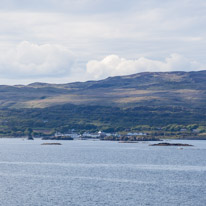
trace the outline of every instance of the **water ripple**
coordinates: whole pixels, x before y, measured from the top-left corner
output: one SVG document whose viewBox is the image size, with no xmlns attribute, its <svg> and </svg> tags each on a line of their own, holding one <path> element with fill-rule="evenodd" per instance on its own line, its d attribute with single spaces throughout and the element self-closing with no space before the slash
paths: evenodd
<svg viewBox="0 0 206 206">
<path fill-rule="evenodd" d="M 0 162 L 1 165 L 20 165 L 24 166 L 29 165 L 50 166 L 67 167 L 73 167 L 92 168 L 124 168 L 140 170 L 160 170 L 179 171 L 193 171 L 202 172 L 206 171 L 206 166 L 201 166 L 175 165 L 161 165 L 141 164 L 97 164 L 69 163 L 61 163 L 41 162 L 2 162 L 4 161 Z"/>
</svg>

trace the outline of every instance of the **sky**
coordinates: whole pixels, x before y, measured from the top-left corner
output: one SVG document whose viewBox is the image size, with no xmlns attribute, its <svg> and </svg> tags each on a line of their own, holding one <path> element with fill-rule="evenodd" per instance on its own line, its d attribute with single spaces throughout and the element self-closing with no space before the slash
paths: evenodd
<svg viewBox="0 0 206 206">
<path fill-rule="evenodd" d="M 206 70 L 206 0 L 200 0 L 99 0 L 0 0 L 0 84 L 28 84 L 34 82 L 63 83 L 78 81 L 97 80 L 106 78 L 110 76 L 125 75 L 141 72 L 188 71 Z"/>
</svg>

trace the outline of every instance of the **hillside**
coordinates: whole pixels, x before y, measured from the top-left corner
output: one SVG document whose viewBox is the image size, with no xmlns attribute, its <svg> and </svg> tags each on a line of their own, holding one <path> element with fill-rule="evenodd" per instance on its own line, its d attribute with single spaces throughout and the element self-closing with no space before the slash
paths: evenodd
<svg viewBox="0 0 206 206">
<path fill-rule="evenodd" d="M 57 84 L 35 83 L 25 86 L 21 85 L 13 86 L 0 86 L 0 108 L 42 108 L 70 103 L 70 104 L 83 105 L 95 105 L 110 106 L 131 107 L 144 105 L 151 106 L 161 106 L 172 105 L 177 106 L 200 107 L 204 105 L 206 101 L 206 71 L 201 71 L 197 72 L 184 72 L 142 73 L 126 76 L 110 77 L 106 79 L 98 81 L 79 82 L 66 84 Z"/>
<path fill-rule="evenodd" d="M 185 128 L 189 131 L 196 129 L 206 136 L 206 110 L 205 106 L 206 100 L 206 71 L 200 71 L 198 72 L 172 72 L 142 73 L 125 76 L 110 77 L 106 79 L 98 81 L 78 82 L 66 84 L 57 84 L 35 83 L 26 86 L 24 85 L 8 86 L 4 85 L 0 86 L 0 135 L 19 136 L 26 134 L 29 128 L 36 132 L 36 134 L 51 133 L 55 131 L 67 132 L 72 129 L 79 131 L 96 131 L 100 130 L 113 132 L 118 131 L 148 131 L 156 135 L 165 135 L 169 130 L 171 135 L 177 135 L 182 136 L 178 132 Z"/>
</svg>

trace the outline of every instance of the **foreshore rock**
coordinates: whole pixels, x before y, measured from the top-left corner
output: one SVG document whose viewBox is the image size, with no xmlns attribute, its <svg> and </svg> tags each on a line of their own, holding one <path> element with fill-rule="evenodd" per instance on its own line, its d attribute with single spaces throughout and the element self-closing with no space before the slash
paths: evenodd
<svg viewBox="0 0 206 206">
<path fill-rule="evenodd" d="M 73 138 L 71 137 L 55 137 L 51 136 L 53 137 L 43 137 L 42 140 L 73 140 Z"/>
<path fill-rule="evenodd" d="M 63 145 L 60 143 L 43 143 L 40 145 Z"/>
<path fill-rule="evenodd" d="M 162 142 L 164 143 L 152 144 L 148 146 L 194 146 L 189 144 L 176 143 L 172 143 Z"/>
<path fill-rule="evenodd" d="M 159 138 L 147 136 L 149 137 L 130 136 L 123 136 L 119 137 L 111 136 L 107 136 L 105 137 L 100 139 L 100 140 L 107 141 L 114 141 L 127 142 L 131 142 L 146 141 L 163 141 L 159 139 Z"/>
</svg>

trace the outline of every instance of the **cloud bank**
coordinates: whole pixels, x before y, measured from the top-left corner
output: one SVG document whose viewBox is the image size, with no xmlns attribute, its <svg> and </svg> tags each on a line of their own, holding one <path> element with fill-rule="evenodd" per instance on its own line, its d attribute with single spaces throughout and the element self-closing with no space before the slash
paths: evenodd
<svg viewBox="0 0 206 206">
<path fill-rule="evenodd" d="M 69 50 L 62 46 L 53 44 L 47 44 L 39 45 L 24 41 L 19 44 L 15 47 L 5 52 L 1 52 L 0 57 L 0 78 L 29 78 L 34 77 L 32 78 L 45 77 L 59 77 L 70 74 L 74 63 L 74 56 Z"/>
<path fill-rule="evenodd" d="M 79 57 L 74 56 L 72 52 L 63 46 L 55 44 L 42 44 L 42 45 L 31 43 L 27 41 L 23 41 L 14 47 L 10 48 L 7 52 L 0 51 L 0 81 L 8 79 L 13 80 L 15 85 L 21 78 L 23 82 L 43 81 L 50 82 L 63 83 L 75 81 L 98 80 L 112 76 L 127 75 L 142 72 L 177 71 L 184 71 L 199 70 L 203 67 L 196 62 L 186 58 L 179 54 L 173 53 L 163 61 L 142 57 L 135 59 L 126 59 L 114 54 L 107 56 L 101 60 L 91 60 L 86 63 L 81 65 L 81 69 L 77 62 Z"/>
<path fill-rule="evenodd" d="M 195 61 L 192 61 L 179 54 L 173 53 L 163 61 L 150 59 L 148 58 L 142 57 L 135 59 L 126 59 L 114 54 L 107 56 L 101 60 L 91 60 L 86 63 L 81 65 L 81 69 L 76 63 L 80 57 L 73 56 L 73 53 L 63 46 L 55 44 L 44 44 L 40 45 L 28 42 L 29 41 L 24 41 L 5 52 L 0 51 L 0 79 L 11 79 L 19 81 L 21 79 L 25 82 L 38 81 L 55 82 L 59 83 L 75 81 L 98 80 L 112 76 L 127 75 L 142 72 L 177 71 L 184 71 L 199 70 L 203 67 Z"/>
<path fill-rule="evenodd" d="M 97 60 L 93 60 L 88 62 L 87 65 L 87 73 L 93 76 L 93 78 L 98 79 L 107 78 L 105 77 L 112 76 L 125 75 L 137 73 L 142 72 L 155 72 L 162 71 L 160 72 L 169 71 L 184 71 L 199 70 L 201 66 L 196 62 L 192 61 L 189 60 L 178 54 L 172 54 L 163 61 L 152 60 L 147 58 L 142 57 L 135 60 L 130 60 L 123 58 L 118 57 L 120 56 L 114 55 L 110 55 L 99 61 Z"/>
</svg>

